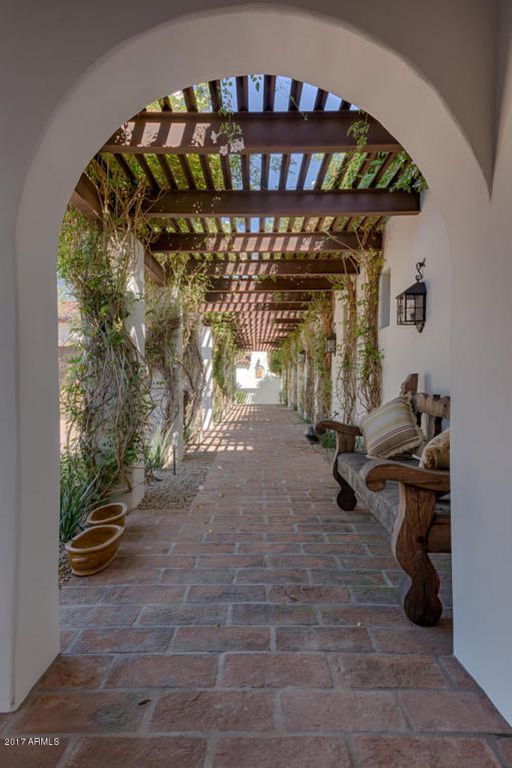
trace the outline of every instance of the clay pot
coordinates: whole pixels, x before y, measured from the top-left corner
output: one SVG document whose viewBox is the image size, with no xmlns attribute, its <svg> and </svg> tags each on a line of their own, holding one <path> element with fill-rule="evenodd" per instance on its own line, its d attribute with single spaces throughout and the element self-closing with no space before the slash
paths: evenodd
<svg viewBox="0 0 512 768">
<path fill-rule="evenodd" d="M 127 505 L 120 502 L 106 504 L 98 507 L 97 507 L 90 512 L 86 519 L 86 524 L 91 526 L 104 525 L 115 525 L 124 526 L 126 521 Z"/>
<path fill-rule="evenodd" d="M 124 529 L 121 525 L 95 525 L 78 534 L 69 542 L 65 545 L 72 572 L 75 576 L 85 576 L 94 574 L 106 568 L 116 555 Z"/>
</svg>

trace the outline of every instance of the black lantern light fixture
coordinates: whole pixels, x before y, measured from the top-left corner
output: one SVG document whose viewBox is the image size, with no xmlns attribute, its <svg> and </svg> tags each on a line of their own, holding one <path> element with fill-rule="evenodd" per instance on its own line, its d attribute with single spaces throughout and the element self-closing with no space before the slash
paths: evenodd
<svg viewBox="0 0 512 768">
<path fill-rule="evenodd" d="M 337 341 L 336 333 L 333 331 L 330 335 L 326 337 L 325 344 L 325 354 L 335 354 L 336 351 Z"/>
<path fill-rule="evenodd" d="M 298 360 L 300 364 L 304 364 L 306 360 L 306 353 L 304 349 L 298 352 Z"/>
<path fill-rule="evenodd" d="M 419 333 L 422 332 L 425 324 L 426 316 L 426 307 L 427 291 L 426 286 L 423 280 L 423 270 L 425 266 L 425 259 L 416 264 L 417 276 L 416 274 L 415 283 L 396 297 L 397 305 L 397 325 L 415 325 Z"/>
</svg>

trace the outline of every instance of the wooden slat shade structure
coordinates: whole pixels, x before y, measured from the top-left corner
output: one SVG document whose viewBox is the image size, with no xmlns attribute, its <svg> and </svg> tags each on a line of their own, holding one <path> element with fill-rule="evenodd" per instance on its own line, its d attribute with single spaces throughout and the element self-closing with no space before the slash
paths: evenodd
<svg viewBox="0 0 512 768">
<path fill-rule="evenodd" d="M 313 232 L 283 233 L 234 233 L 230 235 L 217 234 L 177 233 L 163 232 L 148 245 L 152 253 L 197 253 L 236 254 L 249 253 L 268 254 L 320 254 L 359 251 L 361 246 L 378 250 L 382 249 L 382 236 L 380 232 L 361 233 L 347 232 L 334 233 L 330 235 Z"/>
<path fill-rule="evenodd" d="M 340 153 L 356 149 L 356 138 L 348 131 L 354 120 L 353 112 L 306 112 L 289 111 L 268 113 L 248 112 L 239 112 L 230 116 L 230 120 L 241 128 L 243 140 L 242 154 Z M 185 155 L 190 153 L 201 154 L 217 154 L 221 145 L 226 142 L 226 137 L 221 132 L 222 123 L 226 124 L 226 117 L 217 113 L 181 112 L 166 112 L 145 112 L 123 124 L 106 143 L 100 151 L 109 153 L 166 154 Z M 376 120 L 369 118 L 370 124 L 364 151 L 375 152 L 398 152 L 402 148 L 395 138 Z"/>
<path fill-rule="evenodd" d="M 196 260 L 192 260 L 189 264 L 189 272 L 199 271 L 203 274 L 214 276 L 239 276 L 254 277 L 275 275 L 285 277 L 302 276 L 356 274 L 358 270 L 356 260 L 340 259 L 320 260 L 308 259 L 290 260 L 238 260 L 234 261 L 224 260 L 219 260 L 202 264 Z"/>
<path fill-rule="evenodd" d="M 219 291 L 211 290 L 206 292 L 205 299 L 208 302 L 228 301 L 249 304 L 253 304 L 270 301 L 278 301 L 282 303 L 311 302 L 313 294 L 307 291 L 291 291 L 287 288 L 283 291 L 274 290 L 260 291 L 251 290 L 237 291 Z M 328 290 L 332 287 L 332 283 L 330 286 Z"/>
<path fill-rule="evenodd" d="M 399 181 L 406 161 L 401 145 L 375 118 L 359 113 L 356 107 L 322 89 L 288 78 L 286 98 L 281 98 L 282 78 L 269 73 L 259 77 L 262 93 L 255 99 L 254 76 L 240 75 L 229 80 L 215 80 L 163 97 L 120 127 L 93 159 L 104 172 L 114 174 L 132 189 L 143 183 L 145 190 L 144 209 L 155 232 L 145 250 L 146 276 L 162 285 L 166 279 L 163 255 L 172 262 L 174 255 L 190 254 L 187 270 L 206 274 L 210 285 L 201 311 L 232 312 L 237 321 L 239 342 L 246 348 L 273 350 L 285 334 L 294 329 L 316 296 L 329 296 L 341 278 L 357 274 L 360 254 L 372 250 L 383 251 L 383 228 L 390 216 L 419 214 L 420 195 L 400 189 Z M 70 201 L 91 219 L 101 223 L 102 204 L 92 180 L 83 174 Z M 358 143 L 354 122 L 364 121 L 368 128 L 363 145 Z M 227 122 L 236 127 L 233 136 L 221 132 Z M 229 143 L 240 137 L 235 150 Z"/>
<path fill-rule="evenodd" d="M 210 292 L 232 293 L 243 294 L 253 292 L 257 293 L 264 292 L 280 292 L 285 291 L 289 293 L 296 292 L 309 292 L 328 291 L 333 289 L 333 282 L 324 277 L 305 277 L 289 279 L 289 278 L 276 277 L 264 278 L 259 279 L 243 279 L 215 278 L 211 280 L 209 286 Z"/>
<path fill-rule="evenodd" d="M 153 200 L 148 199 L 144 207 L 148 216 L 156 218 L 175 217 L 209 217 L 213 216 L 234 217 L 293 217 L 316 216 L 369 216 L 414 215 L 420 212 L 420 194 L 401 191 L 390 192 L 384 189 L 346 189 L 333 191 L 271 191 L 233 190 L 211 191 L 207 190 L 169 191 L 165 192 Z"/>
</svg>

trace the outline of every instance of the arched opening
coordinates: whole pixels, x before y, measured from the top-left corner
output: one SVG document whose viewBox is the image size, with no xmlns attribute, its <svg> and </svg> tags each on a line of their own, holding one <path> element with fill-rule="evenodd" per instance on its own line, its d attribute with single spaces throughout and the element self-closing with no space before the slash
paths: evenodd
<svg viewBox="0 0 512 768">
<path fill-rule="evenodd" d="M 6 561 L 12 587 L 5 611 L 16 627 L 7 639 L 2 678 L 7 709 L 16 706 L 58 650 L 54 575 L 57 496 L 57 455 L 47 450 L 48 443 L 57 446 L 57 383 L 56 379 L 54 258 L 56 238 L 64 205 L 86 161 L 125 118 L 161 94 L 208 77 L 221 77 L 235 72 L 278 71 L 344 95 L 377 116 L 407 149 L 423 170 L 444 217 L 451 248 L 452 264 L 456 270 L 468 253 L 477 255 L 488 231 L 485 226 L 471 227 L 473 213 L 487 211 L 488 199 L 484 177 L 465 136 L 437 92 L 404 59 L 381 44 L 331 21 L 295 13 L 251 11 L 192 19 L 160 27 L 126 42 L 88 72 L 68 95 L 54 115 L 34 155 L 18 211 L 16 242 L 19 340 L 19 442 L 17 453 L 23 460 L 17 474 L 20 498 L 15 548 L 20 565 L 12 554 Z M 465 337 L 463 296 L 453 295 L 452 349 Z M 455 414 L 465 412 L 464 382 L 457 376 L 452 379 L 452 394 L 459 399 Z M 36 624 L 42 629 L 37 654 L 31 647 L 31 628 Z M 238 46 L 219 46 L 217 41 L 227 34 L 234 35 Z M 102 116 L 85 109 L 83 105 L 100 105 Z M 454 434 L 454 445 L 462 445 L 464 430 Z M 33 334 L 29 318 L 38 318 L 38 334 Z M 455 461 L 454 482 L 463 470 Z M 34 555 L 31 541 L 40 541 L 39 551 Z M 285 38 L 292 42 L 284 48 L 279 42 Z M 456 504 L 462 504 L 466 496 L 462 492 Z M 354 56 L 362 65 L 353 69 Z M 455 527 L 455 553 L 457 557 L 457 531 Z M 32 511 L 41 510 L 37 521 Z"/>
</svg>

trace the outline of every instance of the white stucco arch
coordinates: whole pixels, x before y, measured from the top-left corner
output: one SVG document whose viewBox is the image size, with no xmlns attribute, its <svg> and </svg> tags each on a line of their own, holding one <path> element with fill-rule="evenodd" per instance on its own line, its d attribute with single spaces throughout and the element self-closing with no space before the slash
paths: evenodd
<svg viewBox="0 0 512 768">
<path fill-rule="evenodd" d="M 5 525 L 10 543 L 2 563 L 7 585 L 0 614 L 0 711 L 16 707 L 58 651 L 57 591 L 55 567 L 58 499 L 58 438 L 57 397 L 55 249 L 64 208 L 75 183 L 90 158 L 122 121 L 158 96 L 197 82 L 238 73 L 271 72 L 288 75 L 320 86 L 362 106 L 379 119 L 398 138 L 422 168 L 444 216 L 451 243 L 454 269 L 464 271 L 469 281 L 490 233 L 489 200 L 485 158 L 493 155 L 491 146 L 482 147 L 482 156 L 474 154 L 474 142 L 433 84 L 410 62 L 357 23 L 350 26 L 333 17 L 313 15 L 307 11 L 267 5 L 204 13 L 162 24 L 121 41 L 77 78 L 58 104 L 41 134 L 25 179 L 17 213 L 15 238 L 17 323 L 17 417 L 15 494 L 17 500 Z M 452 328 L 454 376 L 455 424 L 464 422 L 468 363 L 472 347 L 466 336 L 468 309 L 456 294 L 451 307 L 456 320 Z M 455 554 L 457 558 L 458 512 L 462 513 L 465 496 L 461 465 L 455 460 L 454 483 L 462 488 L 455 505 Z M 455 454 L 467 437 L 462 429 L 454 434 Z M 481 382 L 474 380 L 471 395 L 477 398 Z M 34 627 L 39 638 L 34 645 Z"/>
</svg>

